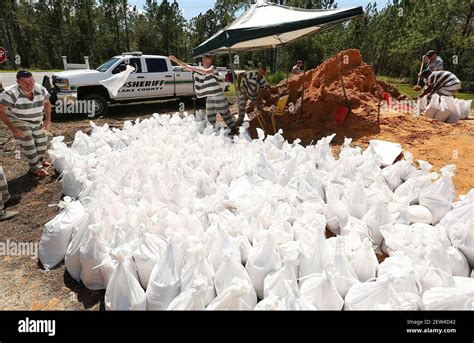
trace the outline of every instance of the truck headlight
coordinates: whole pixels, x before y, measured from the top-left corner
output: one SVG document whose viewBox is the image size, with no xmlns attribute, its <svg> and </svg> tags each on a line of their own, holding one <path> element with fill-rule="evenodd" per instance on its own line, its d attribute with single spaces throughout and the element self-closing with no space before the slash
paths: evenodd
<svg viewBox="0 0 474 343">
<path fill-rule="evenodd" d="M 54 83 L 57 87 L 59 91 L 71 91 L 70 84 L 69 85 L 69 80 L 64 78 L 56 78 Z"/>
</svg>

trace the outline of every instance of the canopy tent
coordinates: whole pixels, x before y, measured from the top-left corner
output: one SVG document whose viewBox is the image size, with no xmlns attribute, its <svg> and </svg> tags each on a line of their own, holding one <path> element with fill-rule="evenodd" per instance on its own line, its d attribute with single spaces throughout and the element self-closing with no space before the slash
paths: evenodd
<svg viewBox="0 0 474 343">
<path fill-rule="evenodd" d="M 364 15 L 362 7 L 358 7 L 323 10 L 309 10 L 279 5 L 262 0 L 258 0 L 256 4 L 252 5 L 249 10 L 229 25 L 192 50 L 192 56 L 199 57 L 206 53 L 217 54 L 226 54 L 230 52 L 249 51 L 282 46 L 304 36 L 320 32 L 344 21 Z"/>
</svg>

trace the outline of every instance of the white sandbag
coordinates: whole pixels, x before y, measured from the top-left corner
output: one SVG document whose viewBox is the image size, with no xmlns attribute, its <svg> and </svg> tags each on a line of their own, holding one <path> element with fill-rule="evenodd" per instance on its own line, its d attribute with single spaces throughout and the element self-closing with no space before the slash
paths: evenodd
<svg viewBox="0 0 474 343">
<path fill-rule="evenodd" d="M 255 307 L 256 303 L 249 304 L 245 301 L 252 288 L 251 284 L 246 280 L 241 279 L 237 278 L 233 278 L 230 286 L 224 289 L 221 294 L 216 297 L 207 307 L 206 310 L 251 310 Z"/>
<path fill-rule="evenodd" d="M 324 214 L 326 218 L 327 223 L 327 227 L 332 233 L 336 235 L 340 234 L 340 221 L 349 216 L 346 205 L 343 201 L 338 198 L 332 200 L 331 192 L 327 191 L 328 203 L 325 209 Z"/>
<path fill-rule="evenodd" d="M 470 292 L 456 287 L 435 287 L 424 292 L 421 304 L 421 310 L 470 310 L 474 309 L 474 291 Z"/>
<path fill-rule="evenodd" d="M 474 229 L 473 231 L 474 224 L 474 220 L 470 219 L 465 223 L 458 223 L 451 225 L 451 226 L 448 232 L 449 238 L 452 243 L 452 245 L 460 250 L 467 260 L 471 268 L 474 268 Z"/>
<path fill-rule="evenodd" d="M 109 257 L 109 250 L 104 241 L 100 236 L 95 227 L 89 226 L 85 238 L 85 242 L 80 249 L 80 261 L 81 267 L 80 278 L 83 284 L 88 288 L 92 290 L 98 290 L 105 289 L 109 281 L 113 271 L 113 269 L 104 267 L 104 270 L 102 266 L 106 260 L 107 261 Z"/>
<path fill-rule="evenodd" d="M 374 206 L 364 215 L 363 220 L 366 224 L 369 230 L 370 235 L 375 245 L 380 246 L 384 238 L 379 230 L 387 225 L 391 225 L 394 222 L 389 209 L 387 205 L 380 201 Z"/>
<path fill-rule="evenodd" d="M 305 244 L 302 244 L 302 249 L 300 257 L 299 270 L 299 277 L 300 279 L 314 273 L 322 273 L 328 257 L 327 244 L 325 236 L 325 228 L 321 228 L 310 232 L 311 236 L 312 235 L 309 245 Z M 304 281 L 300 281 L 300 287 Z"/>
<path fill-rule="evenodd" d="M 426 265 L 420 266 L 415 268 L 420 281 L 422 287 L 424 291 L 428 290 L 435 287 L 454 287 L 454 281 L 453 276 L 441 269 L 433 267 L 431 267 L 429 263 L 424 264 Z"/>
<path fill-rule="evenodd" d="M 417 223 L 431 224 L 433 220 L 433 217 L 429 209 L 423 206 L 419 205 L 413 205 L 408 207 L 408 212 L 410 219 L 410 224 Z"/>
<path fill-rule="evenodd" d="M 405 198 L 397 199 L 395 197 L 394 201 L 390 202 L 388 205 L 391 217 L 393 218 L 394 222 L 394 224 L 400 224 L 409 225 L 410 221 L 408 211 L 409 204 L 407 200 Z"/>
<path fill-rule="evenodd" d="M 227 249 L 231 249 L 234 251 L 233 254 L 237 261 L 241 261 L 240 251 L 240 247 L 238 242 L 226 232 L 222 229 L 220 227 L 217 231 L 217 236 L 209 250 L 208 259 L 212 264 L 215 271 L 217 271 L 223 261 L 223 251 Z"/>
<path fill-rule="evenodd" d="M 116 97 L 120 89 L 126 83 L 128 79 L 130 74 L 135 71 L 135 68 L 129 65 L 127 65 L 125 70 L 110 77 L 104 80 L 100 80 L 99 83 L 103 85 L 113 97 Z"/>
<path fill-rule="evenodd" d="M 433 223 L 434 225 L 440 222 L 444 215 L 450 211 L 452 207 L 452 202 L 456 195 L 455 188 L 451 178 L 454 176 L 455 165 L 449 165 L 441 169 L 442 177 L 420 193 L 419 201 L 420 205 L 424 206 L 429 209 L 433 217 Z"/>
<path fill-rule="evenodd" d="M 391 285 L 394 280 L 390 277 L 382 277 L 355 285 L 350 289 L 345 298 L 344 309 L 347 310 L 372 310 L 380 308 L 380 306 L 390 304 L 394 298 L 401 295 L 404 299 L 406 308 L 402 308 L 405 310 L 419 309 L 421 300 L 419 296 L 409 292 L 397 292 Z"/>
<path fill-rule="evenodd" d="M 266 298 L 273 294 L 279 296 L 281 300 L 288 295 L 287 282 L 293 289 L 298 289 L 297 278 L 296 273 L 296 269 L 298 265 L 298 254 L 295 250 L 294 254 L 285 257 L 283 260 L 282 266 L 278 269 L 271 272 L 265 277 L 264 282 L 264 288 L 263 297 Z"/>
<path fill-rule="evenodd" d="M 76 199 L 85 186 L 87 177 L 83 170 L 75 167 L 71 164 L 64 169 L 61 175 L 61 180 L 63 192 L 64 195 Z"/>
<path fill-rule="evenodd" d="M 68 246 L 64 260 L 66 268 L 69 273 L 73 279 L 80 282 L 80 275 L 82 267 L 80 261 L 80 248 L 84 241 L 86 236 L 87 228 L 87 224 L 89 220 L 89 213 L 83 219 L 79 225 L 77 225 L 73 233 L 72 239 Z"/>
<path fill-rule="evenodd" d="M 464 224 L 473 219 L 474 217 L 474 202 L 467 201 L 463 204 L 459 204 L 445 215 L 442 219 L 437 226 L 444 229 L 449 233 L 453 225 L 459 223 Z"/>
<path fill-rule="evenodd" d="M 379 140 L 370 140 L 369 142 L 371 147 L 373 147 L 373 150 L 381 159 L 382 166 L 390 166 L 403 151 L 401 145 L 397 143 L 390 142 Z"/>
<path fill-rule="evenodd" d="M 356 275 L 357 275 L 359 281 L 364 282 L 375 277 L 376 277 L 379 264 L 374 250 L 370 241 L 366 238 L 363 242 L 363 244 L 360 248 L 356 253 L 355 257 L 350 262 Z"/>
<path fill-rule="evenodd" d="M 455 112 L 453 112 L 448 103 L 451 97 L 444 96 L 440 96 L 440 101 L 438 105 L 438 109 L 434 116 L 434 120 L 435 119 L 442 122 L 447 122 L 448 118 L 449 118 L 454 115 L 459 117 L 459 113 Z"/>
<path fill-rule="evenodd" d="M 363 220 L 356 218 L 352 217 L 348 217 L 340 222 L 341 226 L 340 232 L 342 236 L 346 236 L 352 233 L 354 233 L 358 235 L 361 241 L 367 238 L 373 241 L 370 230 L 369 229 Z"/>
<path fill-rule="evenodd" d="M 117 263 L 116 268 L 111 277 L 105 293 L 105 297 L 104 301 L 106 310 L 146 310 L 146 295 L 136 276 L 136 270 L 131 256 L 122 251 L 112 255 Z"/>
<path fill-rule="evenodd" d="M 345 194 L 345 197 L 347 205 L 347 209 L 350 215 L 356 218 L 361 219 L 367 213 L 368 207 L 367 200 L 367 196 L 362 182 L 359 180 L 352 183 L 347 190 Z"/>
<path fill-rule="evenodd" d="M 185 264 L 180 275 L 182 293 L 193 287 L 195 279 L 199 276 L 205 279 L 207 287 L 204 298 L 206 307 L 216 296 L 214 284 L 214 270 L 211 263 L 207 259 L 203 245 L 198 245 L 193 248 L 193 257 L 188 260 Z"/>
<path fill-rule="evenodd" d="M 140 283 L 143 288 L 146 289 L 150 278 L 151 273 L 157 262 L 159 257 L 163 254 L 166 248 L 166 241 L 161 237 L 150 232 L 146 232 L 146 228 L 143 226 L 139 228 L 137 236 L 131 244 L 133 250 L 132 254 L 134 262 L 137 268 Z"/>
<path fill-rule="evenodd" d="M 437 94 L 433 94 L 430 101 L 427 106 L 424 114 L 426 117 L 436 119 L 440 121 L 445 122 L 449 117 L 452 113 L 448 107 L 446 100 L 449 97 L 441 96 Z"/>
<path fill-rule="evenodd" d="M 452 97 L 443 97 L 447 105 L 447 108 L 450 110 L 451 114 L 446 121 L 448 123 L 455 123 L 461 119 L 465 119 L 469 117 L 472 100 L 465 100 L 459 99 Z"/>
<path fill-rule="evenodd" d="M 58 173 L 62 173 L 62 171 L 66 168 L 67 164 L 67 160 L 69 152 L 68 146 L 64 143 L 64 136 L 56 136 L 51 139 L 51 144 L 50 148 L 47 152 L 49 157 L 52 159 L 54 168 Z"/>
<path fill-rule="evenodd" d="M 415 109 L 416 107 L 415 113 L 417 117 L 420 116 L 423 111 L 425 111 L 425 110 L 427 106 L 427 96 L 425 96 L 420 99 L 421 98 L 418 98 Z"/>
<path fill-rule="evenodd" d="M 259 299 L 263 299 L 264 283 L 265 277 L 271 272 L 278 269 L 280 264 L 280 257 L 277 251 L 273 237 L 269 234 L 267 234 L 265 239 L 253 246 L 250 251 L 247 262 L 245 267 L 252 282 L 254 288 Z"/>
<path fill-rule="evenodd" d="M 377 277 L 387 273 L 394 269 L 398 270 L 402 269 L 406 270 L 410 270 L 414 269 L 414 261 L 402 252 L 401 253 L 397 253 L 385 258 L 379 265 L 377 272 Z"/>
<path fill-rule="evenodd" d="M 218 297 L 224 292 L 224 290 L 232 286 L 232 283 L 235 278 L 245 281 L 250 285 L 252 285 L 252 282 L 246 270 L 233 255 L 234 253 L 232 249 L 226 249 L 223 253 L 223 260 L 218 270 L 217 270 L 214 278 L 216 293 Z M 244 299 L 245 303 L 253 308 L 257 303 L 257 297 L 254 288 L 249 286 L 247 294 L 245 294 Z"/>
<path fill-rule="evenodd" d="M 402 179 L 401 177 L 403 165 L 400 161 L 390 166 L 386 167 L 382 170 L 382 174 L 384 177 L 387 183 L 392 191 L 397 189 L 402 183 Z"/>
<path fill-rule="evenodd" d="M 470 100 L 465 100 L 461 99 L 453 98 L 456 103 L 458 104 L 460 112 L 460 119 L 466 119 L 469 117 L 472 104 L 472 99 Z"/>
<path fill-rule="evenodd" d="M 453 276 L 464 277 L 470 277 L 471 269 L 464 255 L 455 247 L 451 246 L 446 251 Z"/>
<path fill-rule="evenodd" d="M 353 269 L 345 254 L 344 249 L 345 244 L 343 237 L 337 237 L 334 258 L 329 264 L 327 270 L 334 276 L 334 280 L 337 290 L 343 299 L 351 287 L 359 282 L 358 278 Z"/>
<path fill-rule="evenodd" d="M 74 230 L 83 230 L 87 224 L 88 216 L 82 204 L 78 201 L 74 201 L 69 197 L 65 197 L 64 200 L 59 202 L 58 207 L 62 209 L 60 213 L 50 221 L 46 223 L 44 229 L 39 246 L 39 258 L 46 270 L 50 269 L 54 267 L 64 260 Z"/>
<path fill-rule="evenodd" d="M 472 278 L 468 277 L 466 277 L 454 276 L 453 279 L 454 279 L 454 283 L 456 288 L 463 289 L 467 291 L 473 291 L 474 289 L 474 281 Z"/>
<path fill-rule="evenodd" d="M 293 287 L 289 281 L 285 281 L 285 285 L 287 289 L 287 294 L 280 302 L 278 309 L 281 310 L 317 310 L 317 308 L 309 301 L 303 298 L 299 292 L 298 288 Z"/>
<path fill-rule="evenodd" d="M 154 267 L 150 276 L 148 284 L 146 288 L 146 296 L 147 310 L 166 310 L 171 302 L 180 294 L 180 281 L 179 274 L 175 259 L 175 248 L 172 244 L 168 244 L 166 249 L 162 256 L 158 260 Z"/>
<path fill-rule="evenodd" d="M 261 301 L 255 306 L 254 310 L 265 310 L 269 311 L 278 310 L 280 307 L 280 298 L 276 295 L 270 295 L 270 296 L 266 298 Z"/>
<path fill-rule="evenodd" d="M 169 304 L 167 310 L 204 310 L 206 306 L 205 303 L 206 294 L 208 291 L 208 284 L 206 279 L 207 278 L 199 275 L 194 279 L 190 288 L 179 295 Z"/>
<path fill-rule="evenodd" d="M 399 198 L 403 198 L 407 200 L 410 205 L 414 205 L 418 203 L 419 199 L 419 196 L 421 192 L 432 184 L 432 180 L 438 175 L 435 173 L 431 173 L 423 176 L 414 177 L 410 178 L 399 186 L 394 192 L 394 195 Z"/>
<path fill-rule="evenodd" d="M 338 292 L 333 277 L 324 271 L 323 273 L 315 273 L 306 277 L 300 289 L 302 297 L 313 304 L 318 310 L 341 310 L 343 307 L 344 301 Z"/>
</svg>

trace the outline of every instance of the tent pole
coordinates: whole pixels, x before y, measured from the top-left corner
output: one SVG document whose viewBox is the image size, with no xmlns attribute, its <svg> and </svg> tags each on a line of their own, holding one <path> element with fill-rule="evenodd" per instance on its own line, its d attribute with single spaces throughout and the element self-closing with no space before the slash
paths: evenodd
<svg viewBox="0 0 474 343">
<path fill-rule="evenodd" d="M 238 92 L 236 84 L 236 76 L 233 63 L 232 60 L 231 50 L 230 47 L 228 51 L 229 59 L 229 63 L 231 70 L 233 82 L 234 87 L 236 96 L 236 103 L 238 104 L 239 99 L 238 94 Z"/>
</svg>

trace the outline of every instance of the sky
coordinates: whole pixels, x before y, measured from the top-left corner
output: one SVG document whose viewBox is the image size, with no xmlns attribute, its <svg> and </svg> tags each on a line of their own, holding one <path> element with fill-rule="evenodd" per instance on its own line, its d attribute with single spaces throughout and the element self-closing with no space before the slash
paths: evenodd
<svg viewBox="0 0 474 343">
<path fill-rule="evenodd" d="M 185 18 L 188 20 L 197 15 L 208 10 L 208 9 L 213 8 L 215 1 L 211 0 L 178 0 L 181 9 L 183 10 Z M 371 0 L 337 0 L 338 7 L 343 7 L 362 6 L 365 8 L 370 1 Z M 137 5 L 137 8 L 142 8 L 145 3 L 145 0 L 129 0 L 129 3 L 133 5 Z M 388 0 L 379 0 L 378 3 L 379 9 L 381 4 L 385 4 Z"/>
</svg>

